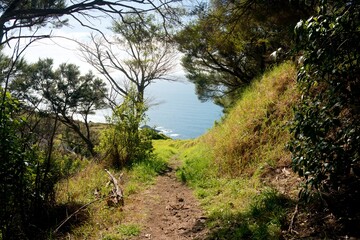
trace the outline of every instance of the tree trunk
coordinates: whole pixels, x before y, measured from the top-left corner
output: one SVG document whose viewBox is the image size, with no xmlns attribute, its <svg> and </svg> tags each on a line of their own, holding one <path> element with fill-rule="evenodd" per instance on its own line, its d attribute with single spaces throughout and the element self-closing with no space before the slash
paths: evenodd
<svg viewBox="0 0 360 240">
<path fill-rule="evenodd" d="M 80 127 L 75 124 L 73 120 L 69 118 L 64 114 L 62 114 L 62 118 L 60 118 L 60 121 L 70 128 L 75 131 L 85 143 L 87 147 L 87 148 L 90 153 L 92 157 L 96 156 L 96 152 L 94 150 L 94 145 L 91 140 L 91 139 L 84 135 L 81 131 Z"/>
</svg>

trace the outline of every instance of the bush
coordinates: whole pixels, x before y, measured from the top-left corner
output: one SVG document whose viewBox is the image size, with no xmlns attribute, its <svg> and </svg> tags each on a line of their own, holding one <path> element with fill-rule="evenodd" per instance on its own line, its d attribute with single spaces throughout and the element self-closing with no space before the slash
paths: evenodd
<svg viewBox="0 0 360 240">
<path fill-rule="evenodd" d="M 323 2 L 319 15 L 298 23 L 296 29 L 299 50 L 303 51 L 305 60 L 298 74 L 298 81 L 302 94 L 300 105 L 295 109 L 295 117 L 292 129 L 293 136 L 289 145 L 293 156 L 293 168 L 298 174 L 306 179 L 306 185 L 301 195 L 305 197 L 312 193 L 314 189 L 320 191 L 338 191 L 349 177 L 359 177 L 355 170 L 359 168 L 360 138 L 360 80 L 360 54 L 358 50 L 360 46 L 359 22 L 360 16 L 360 4 L 353 0 L 350 4 L 336 3 L 332 6 Z"/>
<path fill-rule="evenodd" d="M 134 92 L 131 92 L 124 100 L 120 106 L 116 107 L 111 118 L 108 119 L 110 127 L 103 132 L 100 138 L 100 143 L 95 149 L 105 156 L 105 160 L 111 163 L 115 167 L 119 168 L 130 164 L 135 161 L 143 160 L 149 157 L 153 149 L 151 141 L 151 136 L 145 131 L 140 131 L 139 128 L 141 123 L 145 118 L 145 114 L 146 108 L 144 104 L 136 101 Z"/>
<path fill-rule="evenodd" d="M 38 234 L 41 227 L 44 223 L 41 218 L 46 214 L 47 207 L 51 206 L 54 200 L 54 187 L 59 175 L 53 165 L 49 163 L 44 153 L 39 150 L 35 145 L 31 144 L 29 133 L 22 132 L 21 130 L 26 121 L 19 116 L 19 101 L 11 97 L 9 93 L 5 93 L 0 87 L 0 95 L 1 99 L 0 106 L 0 186 L 0 233 L 1 239 L 26 239 L 31 237 L 34 233 Z"/>
</svg>

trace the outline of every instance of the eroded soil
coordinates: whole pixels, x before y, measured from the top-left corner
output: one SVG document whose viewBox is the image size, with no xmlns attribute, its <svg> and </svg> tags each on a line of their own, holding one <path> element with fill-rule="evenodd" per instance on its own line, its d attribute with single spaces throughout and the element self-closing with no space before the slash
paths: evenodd
<svg viewBox="0 0 360 240">
<path fill-rule="evenodd" d="M 125 222 L 131 222 L 141 225 L 141 232 L 139 236 L 131 238 L 132 239 L 180 240 L 193 239 L 202 239 L 206 236 L 207 232 L 205 225 L 206 218 L 191 190 L 185 185 L 177 180 L 175 173 L 178 163 L 175 157 L 170 162 L 167 171 L 163 174 L 157 177 L 155 184 L 145 191 L 140 194 L 132 195 L 129 203 L 125 205 Z"/>
</svg>

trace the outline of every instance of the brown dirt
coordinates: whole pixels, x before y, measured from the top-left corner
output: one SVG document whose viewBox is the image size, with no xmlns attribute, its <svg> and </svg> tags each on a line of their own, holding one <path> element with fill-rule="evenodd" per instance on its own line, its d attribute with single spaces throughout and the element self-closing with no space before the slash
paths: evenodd
<svg viewBox="0 0 360 240">
<path fill-rule="evenodd" d="M 178 162 L 175 158 L 170 161 L 168 169 L 165 173 L 157 177 L 156 183 L 144 192 L 130 196 L 129 202 L 124 204 L 125 222 L 135 223 L 141 225 L 141 232 L 139 236 L 130 239 L 180 240 L 193 239 L 202 239 L 207 233 L 205 226 L 206 217 L 200 207 L 198 202 L 195 198 L 191 189 L 182 183 L 178 181 L 175 175 L 176 168 L 178 167 Z"/>
</svg>

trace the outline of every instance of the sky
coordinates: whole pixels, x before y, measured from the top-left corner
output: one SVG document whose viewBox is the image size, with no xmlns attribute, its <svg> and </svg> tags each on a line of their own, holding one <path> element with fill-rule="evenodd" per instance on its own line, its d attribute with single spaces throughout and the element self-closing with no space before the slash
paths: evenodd
<svg viewBox="0 0 360 240">
<path fill-rule="evenodd" d="M 54 60 L 54 68 L 56 68 L 63 63 L 74 64 L 80 67 L 81 74 L 85 74 L 90 70 L 96 75 L 106 82 L 104 77 L 96 71 L 96 69 L 82 59 L 79 49 L 78 44 L 70 39 L 74 39 L 81 42 L 88 42 L 90 39 L 90 35 L 94 32 L 90 29 L 82 26 L 77 22 L 69 19 L 69 25 L 58 29 L 42 28 L 37 34 L 49 34 L 51 31 L 52 38 L 43 39 L 36 41 L 26 48 L 22 56 L 28 63 L 36 63 L 39 59 L 50 58 Z M 111 20 L 101 18 L 94 21 L 94 27 L 102 31 L 106 35 L 111 37 L 112 33 L 109 29 L 111 26 Z M 183 71 L 179 61 L 176 68 L 172 72 L 173 78 L 184 80 L 185 73 Z M 15 40 L 9 46 L 6 46 L 3 50 L 7 55 L 11 56 L 13 49 L 14 51 Z M 25 46 L 28 41 L 23 41 L 21 45 Z M 122 78 L 120 74 L 118 78 Z"/>
<path fill-rule="evenodd" d="M 24 52 L 23 56 L 25 60 L 32 63 L 36 62 L 41 58 L 52 58 L 54 61 L 54 66 L 58 66 L 62 63 L 72 63 L 80 66 L 81 72 L 85 73 L 92 69 L 95 74 L 95 69 L 90 65 L 81 59 L 79 54 L 78 47 L 77 43 L 73 41 L 65 39 L 66 38 L 70 39 L 74 39 L 78 41 L 85 42 L 88 40 L 91 33 L 90 29 L 80 26 L 76 21 L 70 21 L 71 26 L 66 26 L 62 28 L 58 29 L 42 28 L 40 34 L 49 34 L 51 31 L 52 38 L 43 39 L 36 41 L 29 46 Z M 106 21 L 95 22 L 95 24 L 100 27 L 101 25 L 102 30 L 109 33 L 105 27 L 110 27 L 111 23 Z M 15 40 L 9 46 L 4 47 L 4 52 L 10 56 L 14 48 Z M 27 42 L 23 40 L 21 46 L 25 46 Z M 60 38 L 57 36 L 65 37 L 65 38 Z"/>
<path fill-rule="evenodd" d="M 71 27 L 64 27 L 60 29 L 42 29 L 43 34 L 47 34 L 51 31 L 54 37 L 38 40 L 31 44 L 24 52 L 23 56 L 27 62 L 34 63 L 40 59 L 49 58 L 53 59 L 55 68 L 63 63 L 71 63 L 79 66 L 82 74 L 86 73 L 90 70 L 96 75 L 101 78 L 104 79 L 96 70 L 96 69 L 85 61 L 81 56 L 78 45 L 75 41 L 69 40 L 72 39 L 82 42 L 89 42 L 91 33 L 90 29 L 84 27 L 78 26 L 78 24 L 72 22 L 73 26 Z M 111 26 L 111 22 L 102 21 L 98 23 L 102 27 L 98 27 L 108 36 L 112 35 L 111 31 L 107 28 Z M 183 77 L 185 74 L 180 64 L 180 56 L 177 65 L 172 71 L 172 75 L 177 77 L 179 76 Z M 15 42 L 12 42 L 11 47 L 7 47 L 3 50 L 7 55 L 11 55 L 13 50 Z M 25 42 L 21 44 L 24 46 Z"/>
<path fill-rule="evenodd" d="M 80 66 L 81 73 L 83 74 L 91 70 L 96 74 L 96 70 L 90 65 L 81 59 L 77 44 L 73 41 L 65 39 L 66 38 L 71 39 L 75 39 L 76 41 L 85 42 L 89 41 L 90 34 L 95 32 L 88 27 L 81 26 L 79 22 L 70 17 L 68 19 L 70 25 L 57 29 L 50 29 L 49 27 L 41 28 L 38 32 L 38 34 L 47 34 L 51 33 L 52 38 L 39 40 L 31 44 L 24 52 L 23 57 L 29 62 L 37 62 L 41 58 L 53 58 L 55 67 L 63 63 L 72 63 Z M 90 23 L 83 19 L 84 23 L 94 28 L 99 30 L 107 36 L 112 35 L 110 28 L 112 23 L 112 19 L 102 17 L 92 18 Z M 11 55 L 14 48 L 15 41 L 10 42 L 10 49 L 7 45 L 3 51 L 8 55 Z M 179 64 L 175 71 L 177 75 L 183 73 Z M 31 31 L 21 30 L 25 33 L 32 33 Z M 26 46 L 26 41 L 21 44 Z M 57 36 L 65 37 L 65 38 L 58 38 Z"/>
</svg>

